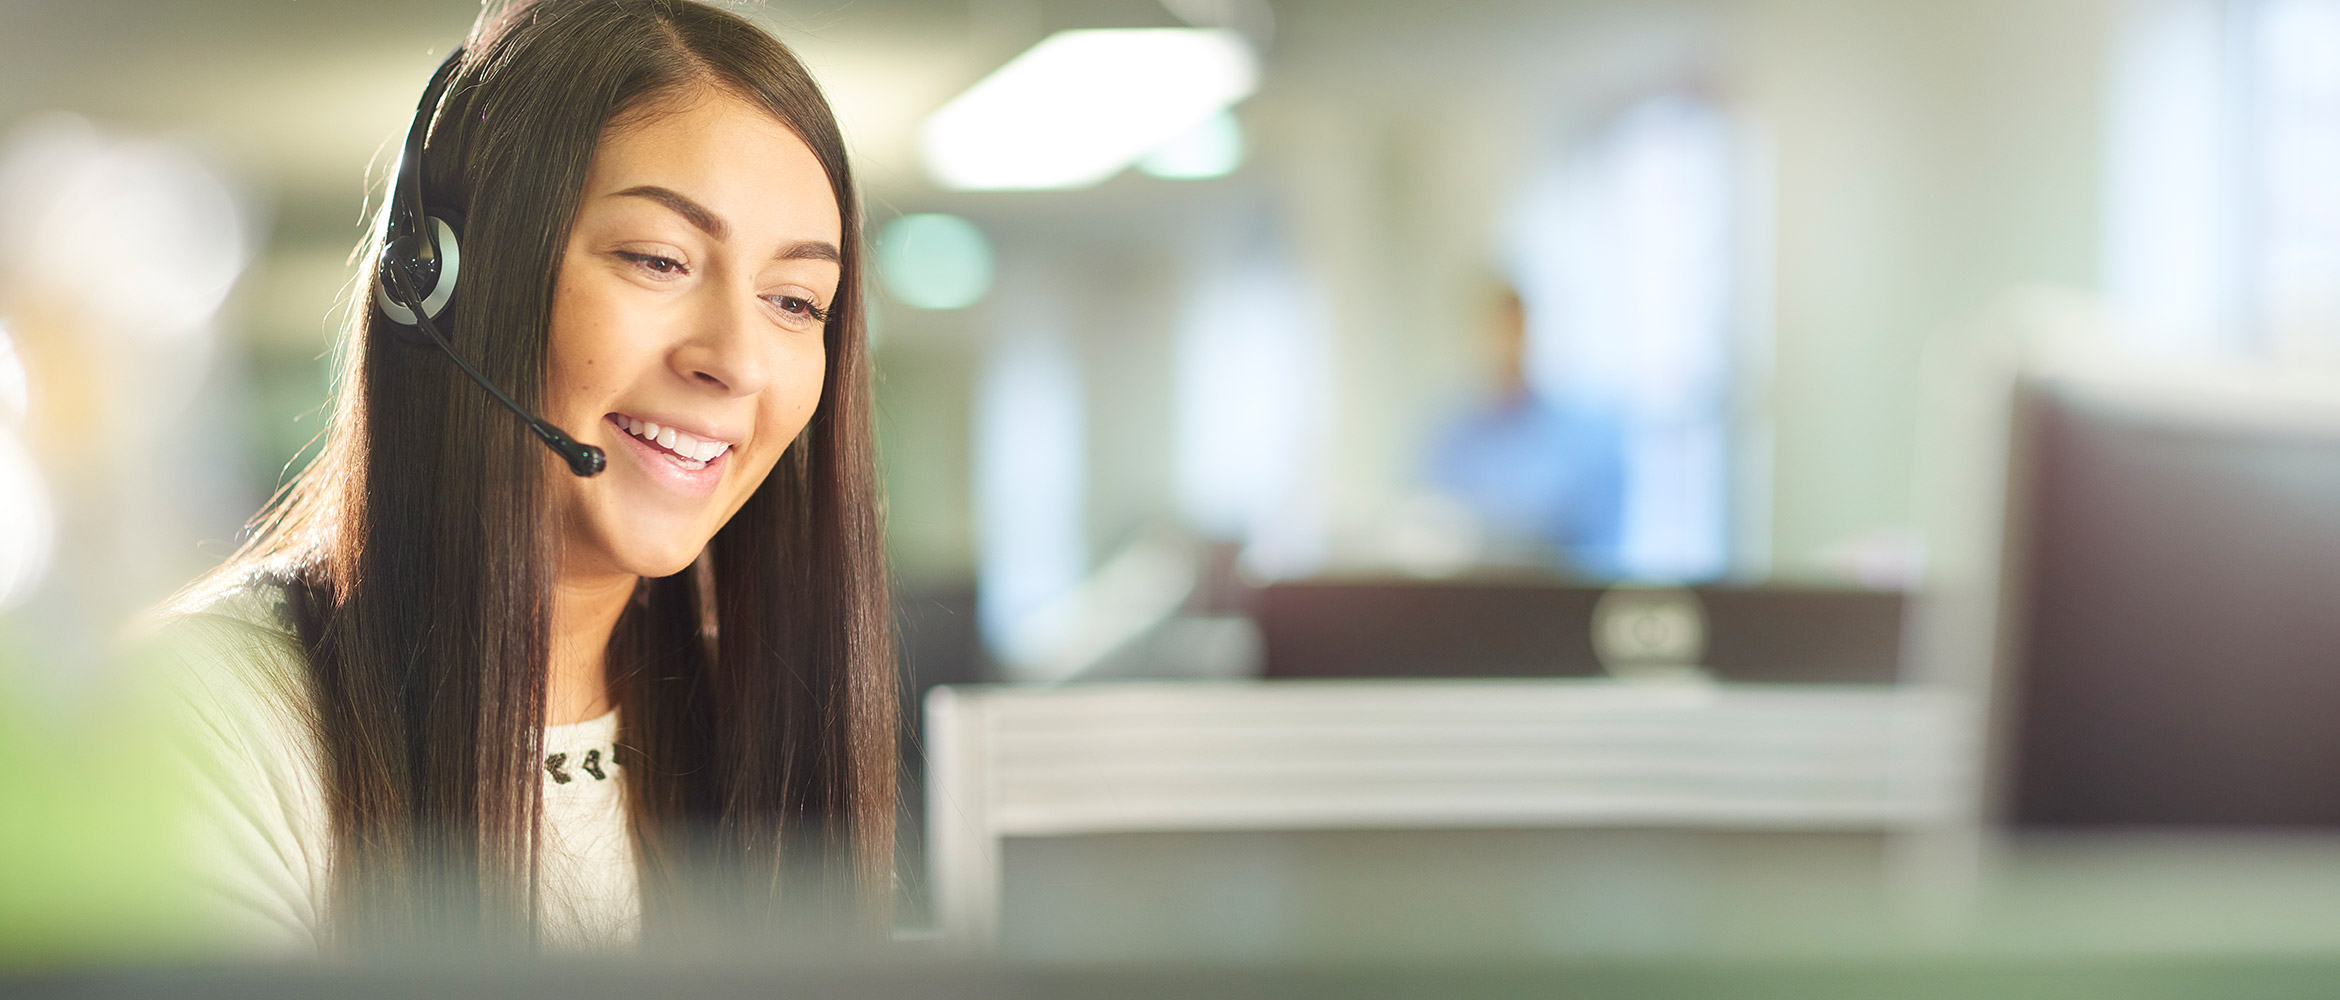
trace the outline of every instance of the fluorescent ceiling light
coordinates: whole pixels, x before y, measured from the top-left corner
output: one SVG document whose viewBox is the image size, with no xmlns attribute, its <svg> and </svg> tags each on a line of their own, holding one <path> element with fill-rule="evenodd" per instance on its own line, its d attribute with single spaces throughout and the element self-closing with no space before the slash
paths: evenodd
<svg viewBox="0 0 2340 1000">
<path fill-rule="evenodd" d="M 1234 171 L 1241 163 L 1245 152 L 1242 129 L 1231 110 L 1221 110 L 1147 154 L 1137 163 L 1140 170 L 1155 177 L 1177 180 L 1194 180 L 1221 177 Z"/>
<path fill-rule="evenodd" d="M 988 292 L 993 276 L 993 255 L 981 231 L 964 218 L 943 214 L 913 214 L 896 219 L 882 230 L 876 249 L 882 281 L 897 299 L 916 308 L 942 310 L 962 308 L 979 301 Z"/>
<path fill-rule="evenodd" d="M 1049 36 L 936 111 L 924 125 L 922 145 L 928 171 L 940 184 L 957 189 L 1063 189 L 1096 184 L 1250 94 L 1257 84 L 1256 57 L 1241 35 L 1224 29 L 1109 29 L 1066 31 Z"/>
</svg>

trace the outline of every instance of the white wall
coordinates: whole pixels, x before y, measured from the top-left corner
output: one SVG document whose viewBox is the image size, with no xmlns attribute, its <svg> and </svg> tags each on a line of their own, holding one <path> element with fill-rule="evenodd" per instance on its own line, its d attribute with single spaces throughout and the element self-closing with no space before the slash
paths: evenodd
<svg viewBox="0 0 2340 1000">
<path fill-rule="evenodd" d="M 1855 535 L 1910 525 L 1920 359 L 1929 339 L 1974 316 L 2001 290 L 2037 282 L 2087 288 L 2097 275 L 2105 57 L 2114 18 L 2113 0 L 2079 0 L 2047 4 L 1994 0 L 1941 4 L 1753 0 L 1734 9 L 1733 54 L 1745 109 L 1770 139 L 1776 176 L 1775 305 L 1776 370 L 1770 398 L 1777 433 L 1773 519 L 1775 567 L 1791 577 L 1824 572 L 1823 550 Z"/>
</svg>

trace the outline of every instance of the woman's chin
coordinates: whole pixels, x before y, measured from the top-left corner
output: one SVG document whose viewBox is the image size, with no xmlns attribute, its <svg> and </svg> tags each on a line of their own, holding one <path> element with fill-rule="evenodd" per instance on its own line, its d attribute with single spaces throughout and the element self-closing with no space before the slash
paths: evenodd
<svg viewBox="0 0 2340 1000">
<path fill-rule="evenodd" d="M 638 536 L 630 539 L 622 539 L 604 548 L 604 556 L 608 564 L 632 575 L 655 578 L 673 575 L 691 567 L 704 548 L 706 539 L 676 541 L 671 544 L 644 544 L 644 540 Z"/>
<path fill-rule="evenodd" d="M 693 564 L 703 546 L 690 549 L 687 553 L 660 553 L 653 557 L 647 557 L 629 561 L 629 571 L 644 577 L 660 577 L 671 576 L 687 569 Z"/>
<path fill-rule="evenodd" d="M 563 548 L 576 558 L 567 562 L 567 570 L 592 575 L 615 573 L 654 578 L 672 575 L 691 567 L 720 525 L 711 525 L 703 504 L 676 504 L 671 497 L 637 494 L 622 490 L 610 492 L 573 488 L 572 494 L 561 499 L 566 538 Z"/>
</svg>

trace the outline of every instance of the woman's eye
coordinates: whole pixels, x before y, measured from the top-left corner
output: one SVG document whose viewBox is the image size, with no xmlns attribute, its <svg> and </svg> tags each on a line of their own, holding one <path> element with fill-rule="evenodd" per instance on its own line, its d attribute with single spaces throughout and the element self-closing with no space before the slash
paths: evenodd
<svg viewBox="0 0 2340 1000">
<path fill-rule="evenodd" d="M 813 320 L 817 322 L 826 322 L 827 312 L 817 307 L 811 300 L 801 297 L 780 295 L 766 297 L 783 312 L 793 317 Z"/>
<path fill-rule="evenodd" d="M 619 251 L 616 256 L 631 262 L 644 269 L 660 275 L 673 275 L 687 273 L 687 269 L 682 263 L 671 258 L 653 254 Z"/>
</svg>

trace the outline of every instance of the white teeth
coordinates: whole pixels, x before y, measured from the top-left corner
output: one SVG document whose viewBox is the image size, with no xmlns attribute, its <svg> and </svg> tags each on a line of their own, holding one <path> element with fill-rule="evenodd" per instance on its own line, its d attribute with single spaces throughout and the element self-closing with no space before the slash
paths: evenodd
<svg viewBox="0 0 2340 1000">
<path fill-rule="evenodd" d="M 653 422 L 619 414 L 619 424 L 630 433 L 653 442 L 674 453 L 669 459 L 686 469 L 695 471 L 728 452 L 732 446 L 724 442 L 700 438 L 672 427 L 663 427 Z"/>
</svg>

